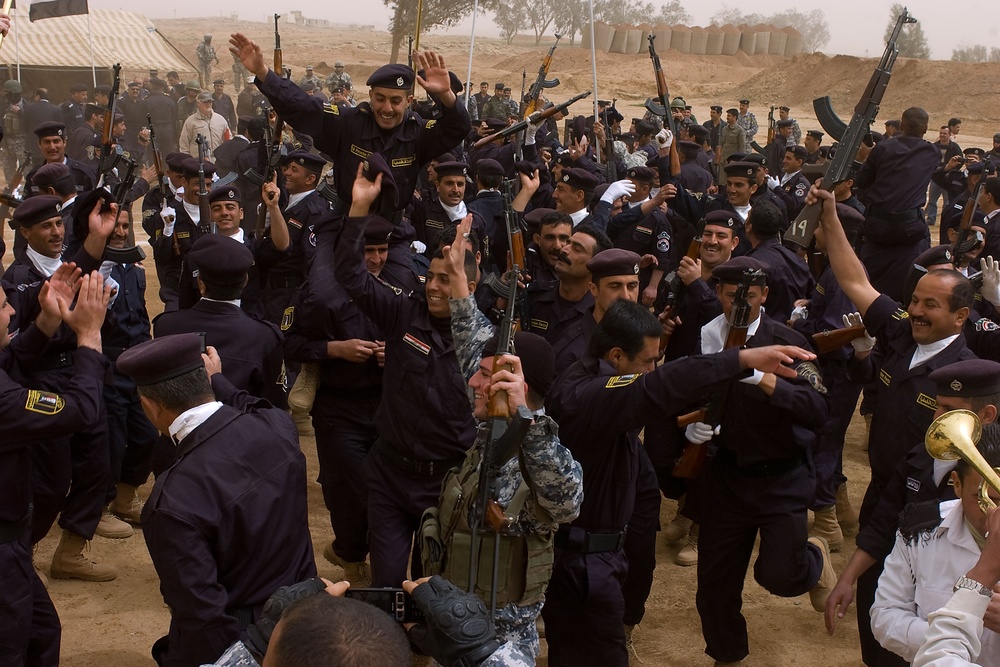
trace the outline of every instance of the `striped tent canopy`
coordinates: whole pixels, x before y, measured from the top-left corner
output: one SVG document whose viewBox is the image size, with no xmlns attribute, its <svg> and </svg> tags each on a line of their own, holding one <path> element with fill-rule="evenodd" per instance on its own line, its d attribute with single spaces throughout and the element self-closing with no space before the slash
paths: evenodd
<svg viewBox="0 0 1000 667">
<path fill-rule="evenodd" d="M 13 12 L 14 24 L 11 35 L 4 41 L 0 61 L 14 67 L 19 58 L 21 67 L 36 68 L 89 68 L 91 63 L 89 29 L 93 31 L 94 62 L 99 69 L 105 69 L 116 63 L 121 63 L 124 71 L 145 71 L 153 66 L 161 71 L 196 72 L 196 67 L 166 40 L 147 17 L 140 13 L 116 10 L 91 9 L 89 20 L 87 15 L 68 16 L 29 22 L 25 12 L 20 10 Z"/>
</svg>

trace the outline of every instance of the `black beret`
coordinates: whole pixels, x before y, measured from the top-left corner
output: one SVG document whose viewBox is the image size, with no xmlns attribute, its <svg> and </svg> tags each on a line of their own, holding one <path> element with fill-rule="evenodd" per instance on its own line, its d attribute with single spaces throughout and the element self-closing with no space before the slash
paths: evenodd
<svg viewBox="0 0 1000 667">
<path fill-rule="evenodd" d="M 758 168 L 757 164 L 751 162 L 741 161 L 735 161 L 724 166 L 724 171 L 727 176 L 732 177 L 745 177 L 751 180 L 755 180 Z"/>
<path fill-rule="evenodd" d="M 439 162 L 435 167 L 435 172 L 439 178 L 447 176 L 467 176 L 469 168 L 466 163 L 458 161 Z"/>
<path fill-rule="evenodd" d="M 723 227 L 733 230 L 736 226 L 736 220 L 732 212 L 720 209 L 712 211 L 705 215 L 704 222 L 705 227 L 709 225 Z"/>
<path fill-rule="evenodd" d="M 683 155 L 689 159 L 693 159 L 697 154 L 698 152 L 702 151 L 702 147 L 698 143 L 689 141 L 678 141 L 678 149 Z"/>
<path fill-rule="evenodd" d="M 644 120 L 641 120 L 636 123 L 636 130 L 637 134 L 642 135 L 651 135 L 657 133 L 656 126 Z"/>
<path fill-rule="evenodd" d="M 494 89 L 497 90 L 502 90 L 505 88 L 505 84 L 501 82 L 499 82 L 495 84 Z"/>
<path fill-rule="evenodd" d="M 778 128 L 791 127 L 794 125 L 794 121 L 790 119 L 780 120 L 776 121 L 776 125 Z"/>
<path fill-rule="evenodd" d="M 567 150 L 556 154 L 553 160 L 554 164 L 558 165 L 567 166 L 572 165 L 574 161 L 571 156 L 569 151 Z"/>
<path fill-rule="evenodd" d="M 46 121 L 35 127 L 33 131 L 39 139 L 51 136 L 56 136 L 65 138 L 66 134 L 64 124 L 56 121 Z"/>
<path fill-rule="evenodd" d="M 387 220 L 377 215 L 368 215 L 363 231 L 366 245 L 379 245 L 388 244 L 390 236 L 394 229 L 393 224 Z"/>
<path fill-rule="evenodd" d="M 744 161 L 747 156 L 747 152 L 737 152 L 730 155 L 726 160 L 727 164 Z"/>
<path fill-rule="evenodd" d="M 287 165 L 293 162 L 317 174 L 321 173 L 327 161 L 318 155 L 315 155 L 305 150 L 300 149 L 289 152 L 283 161 L 283 165 Z"/>
<path fill-rule="evenodd" d="M 475 167 L 476 175 L 481 176 L 487 175 L 494 176 L 504 176 L 505 172 L 500 163 L 495 160 L 487 158 L 477 162 Z"/>
<path fill-rule="evenodd" d="M 42 191 L 55 183 L 67 178 L 72 178 L 72 173 L 68 166 L 63 163 L 46 163 L 37 169 L 32 179 L 32 183 Z"/>
<path fill-rule="evenodd" d="M 86 92 L 88 89 L 88 85 L 81 83 L 78 83 L 70 85 L 69 92 L 72 93 Z"/>
<path fill-rule="evenodd" d="M 399 194 L 394 174 L 383 156 L 379 153 L 372 153 L 362 161 L 364 172 L 373 182 L 381 172 L 382 176 L 379 213 L 390 213 L 400 209 Z"/>
<path fill-rule="evenodd" d="M 316 87 L 314 83 L 307 81 L 302 86 L 302 90 L 307 92 L 316 90 Z"/>
<path fill-rule="evenodd" d="M 765 156 L 761 154 L 757 153 L 751 153 L 743 158 L 744 162 L 756 164 L 762 167 L 767 167 L 767 161 Z"/>
<path fill-rule="evenodd" d="M 572 138 L 577 141 L 580 141 L 585 136 L 587 127 L 586 124 L 586 117 L 579 115 L 574 118 L 572 125 Z"/>
<path fill-rule="evenodd" d="M 105 107 L 94 103 L 87 103 L 84 108 L 84 117 L 88 119 L 94 115 L 104 114 Z"/>
<path fill-rule="evenodd" d="M 541 207 L 532 209 L 523 215 L 523 220 L 528 230 L 532 234 L 540 232 L 542 220 L 548 215 L 556 212 L 555 209 Z"/>
<path fill-rule="evenodd" d="M 901 126 L 901 121 L 897 119 L 891 119 L 886 121 L 885 121 L 884 125 L 888 127 L 893 127 L 899 129 Z"/>
<path fill-rule="evenodd" d="M 498 132 L 506 128 L 507 124 L 506 119 L 501 119 L 490 117 L 483 121 L 491 131 Z"/>
<path fill-rule="evenodd" d="M 534 174 L 535 170 L 540 170 L 540 165 L 534 161 L 522 160 L 514 162 L 514 167 L 516 171 L 530 177 Z"/>
<path fill-rule="evenodd" d="M 111 85 L 102 84 L 95 87 L 95 94 L 101 94 L 105 96 L 109 96 L 111 92 Z"/>
<path fill-rule="evenodd" d="M 790 107 L 786 106 L 783 105 L 778 107 L 779 111 L 790 111 Z"/>
<path fill-rule="evenodd" d="M 981 148 L 977 147 L 970 147 L 963 150 L 963 154 L 968 155 L 973 154 L 981 158 L 985 157 L 985 150 Z"/>
<path fill-rule="evenodd" d="M 967 169 L 968 174 L 972 175 L 977 174 L 982 174 L 985 168 L 985 163 L 981 162 L 973 162 L 968 164 Z"/>
<path fill-rule="evenodd" d="M 181 173 L 183 170 L 183 161 L 191 157 L 185 153 L 177 152 L 171 152 L 165 156 L 164 160 L 168 168 L 177 173 Z"/>
<path fill-rule="evenodd" d="M 916 257 L 913 261 L 913 263 L 926 269 L 930 269 L 930 267 L 938 265 L 951 265 L 953 257 L 950 244 L 944 244 L 929 248 Z"/>
<path fill-rule="evenodd" d="M 855 208 L 843 203 L 837 203 L 836 207 L 838 216 L 845 231 L 848 236 L 856 234 L 865 220 L 864 215 Z"/>
<path fill-rule="evenodd" d="M 805 133 L 809 136 L 818 140 L 820 140 L 826 135 L 822 131 L 814 130 L 810 130 Z"/>
<path fill-rule="evenodd" d="M 193 332 L 180 334 L 161 336 L 130 348 L 121 354 L 116 363 L 118 371 L 131 377 L 136 385 L 144 386 L 152 385 L 182 376 L 204 366 L 201 349 L 202 337 Z"/>
<path fill-rule="evenodd" d="M 657 177 L 656 172 L 648 167 L 640 166 L 628 168 L 627 174 L 627 178 L 644 183 L 651 183 L 655 181 Z"/>
<path fill-rule="evenodd" d="M 754 285 L 766 286 L 766 273 L 769 267 L 761 261 L 749 256 L 741 256 L 730 259 L 712 270 L 712 275 L 722 283 L 731 284 L 736 284 L 740 282 L 748 271 L 755 274 L 749 284 Z"/>
<path fill-rule="evenodd" d="M 230 238 L 216 234 L 209 234 L 198 239 L 189 250 L 188 257 L 193 265 L 198 268 L 198 277 L 205 282 L 221 286 L 232 286 L 241 284 L 246 278 L 248 272 L 254 263 L 253 254 L 244 244 Z"/>
<path fill-rule="evenodd" d="M 61 217 L 62 201 L 60 197 L 48 195 L 37 195 L 27 199 L 14 210 L 13 217 L 13 222 L 20 227 L 28 228 L 52 218 Z"/>
<path fill-rule="evenodd" d="M 213 80 L 213 85 L 216 84 L 225 84 L 225 80 L 221 78 L 218 78 Z"/>
<path fill-rule="evenodd" d="M 414 80 L 414 72 L 412 68 L 402 64 L 387 64 L 375 70 L 365 83 L 370 87 L 376 87 L 400 90 L 407 90 L 412 87 Z"/>
<path fill-rule="evenodd" d="M 638 275 L 639 269 L 640 256 L 636 252 L 618 248 L 613 248 L 599 252 L 588 261 L 586 266 L 592 277 L 592 283 L 603 277 L 626 275 Z"/>
<path fill-rule="evenodd" d="M 153 76 L 150 80 L 150 85 L 153 87 L 157 87 L 166 88 L 168 84 L 163 80 Z"/>
<path fill-rule="evenodd" d="M 795 158 L 799 160 L 804 160 L 808 155 L 808 151 L 804 146 L 798 145 L 794 145 L 792 146 L 788 146 L 785 151 L 787 153 L 792 153 Z"/>
<path fill-rule="evenodd" d="M 232 184 L 221 187 L 214 188 L 209 192 L 208 199 L 210 204 L 219 201 L 232 201 L 240 204 L 242 203 L 240 190 Z"/>
<path fill-rule="evenodd" d="M 986 396 L 1000 392 L 1000 363 L 991 360 L 977 359 L 970 359 L 952 363 L 932 371 L 928 376 L 937 386 L 937 394 L 942 395 L 960 397 L 971 397 Z"/>
<path fill-rule="evenodd" d="M 586 170 L 577 168 L 563 169 L 560 181 L 571 187 L 589 192 L 593 192 L 599 183 L 596 177 Z"/>
<path fill-rule="evenodd" d="M 749 104 L 751 100 L 743 98 L 745 99 L 740 99 L 739 102 L 741 104 Z"/>
<path fill-rule="evenodd" d="M 532 333 L 519 331 L 514 336 L 514 354 L 519 357 L 526 383 L 534 392 L 544 397 L 547 393 L 555 376 L 555 358 L 550 345 L 543 337 Z M 499 342 L 498 336 L 494 336 L 483 348 L 483 358 L 496 356 Z"/>
<path fill-rule="evenodd" d="M 708 140 L 710 133 L 708 129 L 701 125 L 692 125 L 687 132 L 700 144 Z"/>
<path fill-rule="evenodd" d="M 712 105 L 711 107 L 710 105 L 710 110 L 715 111 L 718 113 L 721 113 L 723 109 L 721 105 Z"/>
<path fill-rule="evenodd" d="M 196 158 L 188 156 L 184 159 L 180 167 L 186 178 L 193 178 L 199 176 L 199 162 Z M 206 179 L 210 179 L 216 170 L 214 165 L 210 162 L 204 161 L 204 173 Z"/>
</svg>

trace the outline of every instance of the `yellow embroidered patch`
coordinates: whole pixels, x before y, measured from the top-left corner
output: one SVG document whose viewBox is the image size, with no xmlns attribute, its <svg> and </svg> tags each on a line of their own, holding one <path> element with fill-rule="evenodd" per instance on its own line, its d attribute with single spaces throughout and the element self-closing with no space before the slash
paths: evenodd
<svg viewBox="0 0 1000 667">
<path fill-rule="evenodd" d="M 548 322 L 543 320 L 532 318 L 530 323 L 532 330 L 537 330 L 546 331 L 548 328 Z"/>
<path fill-rule="evenodd" d="M 359 157 L 364 159 L 370 156 L 372 153 L 356 145 L 352 144 L 350 150 L 351 153 Z"/>
<path fill-rule="evenodd" d="M 637 380 L 642 374 L 628 374 L 624 375 L 614 376 L 609 379 L 606 385 L 606 388 L 610 389 L 628 386 Z"/>
<path fill-rule="evenodd" d="M 916 402 L 921 405 L 932 410 L 937 410 L 937 400 L 926 395 L 927 394 L 919 393 L 916 399 Z"/>
<path fill-rule="evenodd" d="M 58 395 L 54 393 L 35 390 L 30 390 L 26 399 L 25 410 L 50 416 L 60 413 L 65 405 L 64 399 Z"/>
<path fill-rule="evenodd" d="M 435 126 L 437 121 L 435 120 L 427 120 L 424 126 L 425 129 L 431 129 Z"/>
<path fill-rule="evenodd" d="M 888 387 L 891 381 L 891 376 L 888 372 L 883 369 L 881 369 L 879 373 L 879 379 Z"/>
<path fill-rule="evenodd" d="M 288 330 L 293 323 L 294 319 L 294 306 L 290 306 L 284 310 L 280 325 L 280 329 L 284 331 Z"/>
<path fill-rule="evenodd" d="M 411 166 L 415 161 L 415 156 L 408 156 L 410 157 L 395 158 L 391 160 L 391 167 L 393 168 Z"/>
</svg>

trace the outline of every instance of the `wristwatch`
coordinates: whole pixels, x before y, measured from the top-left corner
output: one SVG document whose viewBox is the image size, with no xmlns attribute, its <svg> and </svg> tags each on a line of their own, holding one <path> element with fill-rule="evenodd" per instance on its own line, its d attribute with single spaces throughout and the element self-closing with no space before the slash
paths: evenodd
<svg viewBox="0 0 1000 667">
<path fill-rule="evenodd" d="M 953 589 L 953 592 L 961 589 L 965 589 L 973 591 L 988 598 L 992 599 L 993 592 L 991 588 L 975 580 L 965 576 L 960 576 Z"/>
</svg>

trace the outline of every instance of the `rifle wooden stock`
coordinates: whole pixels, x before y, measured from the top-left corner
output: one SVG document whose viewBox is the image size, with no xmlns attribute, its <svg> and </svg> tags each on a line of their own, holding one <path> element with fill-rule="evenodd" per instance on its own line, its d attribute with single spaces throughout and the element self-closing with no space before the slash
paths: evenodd
<svg viewBox="0 0 1000 667">
<path fill-rule="evenodd" d="M 104 112 L 103 118 L 101 155 L 98 167 L 98 185 L 103 184 L 104 174 L 113 168 L 113 135 L 114 113 L 120 88 L 121 63 L 116 63 L 113 67 L 113 82 L 108 104 Z"/>
<path fill-rule="evenodd" d="M 555 33 L 556 41 L 552 46 L 545 57 L 540 67 L 535 81 L 529 89 L 527 96 L 522 96 L 523 110 L 519 118 L 529 117 L 538 110 L 539 97 L 543 88 L 545 88 L 546 79 L 553 60 L 553 55 L 562 36 Z M 555 80 L 553 87 L 558 84 L 558 80 Z M 522 77 L 522 93 L 523 91 L 523 79 Z"/>
<path fill-rule="evenodd" d="M 682 415 L 677 418 L 677 426 L 684 428 L 691 424 L 696 423 L 705 419 L 707 412 L 707 408 L 704 408 Z"/>
<path fill-rule="evenodd" d="M 669 318 L 674 316 L 676 309 L 676 304 L 684 288 L 684 284 L 680 277 L 675 273 L 668 290 L 665 307 L 661 317 Z M 696 236 L 691 242 L 685 256 L 695 261 L 699 260 L 702 241 L 700 236 Z M 659 357 L 663 356 L 669 343 L 671 333 L 666 333 L 661 334 L 659 347 Z"/>
<path fill-rule="evenodd" d="M 648 37 L 650 57 L 652 61 L 657 88 L 657 94 L 664 112 L 663 119 L 664 127 L 668 128 L 673 136 L 673 140 L 670 149 L 670 167 L 672 176 L 677 177 L 680 173 L 680 163 L 677 145 L 678 140 L 677 129 L 670 108 L 669 92 L 664 72 L 654 46 L 655 35 L 649 33 Z"/>
<path fill-rule="evenodd" d="M 273 130 L 269 129 L 266 135 L 270 140 L 266 141 L 268 153 L 267 163 L 263 177 L 263 183 L 271 182 L 281 158 L 282 141 L 284 122 L 275 112 L 275 118 Z M 275 43 L 273 59 L 273 69 L 280 76 L 285 77 L 283 65 L 279 31 L 278 24 L 279 14 L 274 14 L 275 34 Z M 267 206 L 262 202 L 257 212 L 257 217 L 254 230 L 254 234 L 257 239 L 262 239 L 265 232 L 267 219 Z"/>
<path fill-rule="evenodd" d="M 985 182 L 995 167 L 992 158 L 987 158 L 984 164 L 983 171 L 973 191 L 964 206 L 958 232 L 951 248 L 952 260 L 953 265 L 958 269 L 964 259 L 958 249 L 965 244 L 971 231 L 972 221 L 978 206 L 978 202 Z"/>
<path fill-rule="evenodd" d="M 767 145 L 770 145 L 773 141 L 775 136 L 776 126 L 776 122 L 774 118 L 774 114 L 775 106 L 771 104 L 768 116 Z"/>
<path fill-rule="evenodd" d="M 851 340 L 863 336 L 865 332 L 865 327 L 861 325 L 854 326 L 818 332 L 813 334 L 812 337 L 817 352 L 821 355 L 830 353 L 850 343 Z"/>
<path fill-rule="evenodd" d="M 540 111 L 536 112 L 529 117 L 510 126 L 494 134 L 481 138 L 474 144 L 474 148 L 479 148 L 492 142 L 497 140 L 502 139 L 522 131 L 530 124 L 536 124 L 540 121 L 556 115 L 558 113 L 565 113 L 569 106 L 578 101 L 590 95 L 592 91 L 586 91 L 561 104 L 548 107 Z"/>
<path fill-rule="evenodd" d="M 281 15 L 276 13 L 273 15 L 274 23 L 274 31 L 275 43 L 273 59 L 273 68 L 276 74 L 281 77 L 284 77 L 284 72 L 281 45 L 280 44 L 280 35 L 278 26 L 278 22 Z"/>
</svg>

